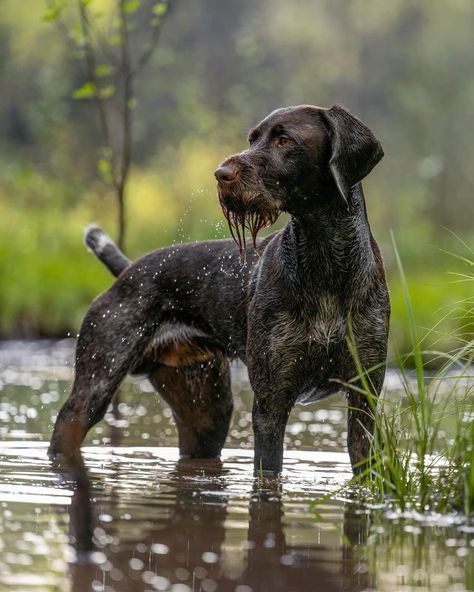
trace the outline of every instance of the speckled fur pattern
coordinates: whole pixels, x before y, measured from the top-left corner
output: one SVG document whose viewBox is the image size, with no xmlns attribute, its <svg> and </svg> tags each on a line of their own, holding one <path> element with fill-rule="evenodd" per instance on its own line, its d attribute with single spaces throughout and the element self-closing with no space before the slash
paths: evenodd
<svg viewBox="0 0 474 592">
<path fill-rule="evenodd" d="M 354 472 L 362 469 L 369 452 L 369 436 L 373 429 L 373 414 L 364 395 L 347 385 L 358 373 L 347 343 L 349 334 L 354 338 L 360 363 L 367 371 L 375 395 L 381 391 L 384 377 L 390 307 L 380 251 L 370 231 L 361 181 L 383 156 L 380 144 L 368 127 L 339 105 L 328 109 L 305 105 L 275 110 L 249 133 L 249 148 L 226 159 L 216 171 L 219 199 L 228 220 L 238 219 L 243 231 L 249 215 L 272 221 L 282 211 L 290 215 L 286 228 L 256 241 L 256 249 L 245 244 L 243 254 L 233 240 L 206 241 L 161 248 L 131 263 L 104 232 L 94 225 L 86 231 L 86 244 L 117 278 L 112 287 L 94 301 L 84 319 L 77 344 L 75 381 L 69 398 L 59 412 L 50 447 L 50 456 L 75 457 L 88 430 L 103 417 L 113 395 L 127 373 L 145 373 L 171 407 L 178 429 L 182 456 L 218 456 L 226 438 L 232 410 L 229 361 L 237 357 L 247 365 L 254 395 L 253 414 L 256 471 L 275 476 L 282 470 L 284 430 L 293 405 L 318 400 L 343 389 L 348 397 L 348 448 Z"/>
</svg>

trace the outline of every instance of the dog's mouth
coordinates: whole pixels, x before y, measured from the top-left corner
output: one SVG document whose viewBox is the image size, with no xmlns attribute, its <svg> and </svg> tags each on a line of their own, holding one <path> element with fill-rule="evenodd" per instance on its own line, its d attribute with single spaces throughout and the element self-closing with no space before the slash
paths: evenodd
<svg viewBox="0 0 474 592">
<path fill-rule="evenodd" d="M 257 245 L 257 235 L 261 230 L 274 224 L 281 212 L 281 200 L 267 189 L 263 183 L 260 169 L 241 154 L 230 158 L 223 162 L 216 171 L 218 195 L 220 204 L 225 218 L 228 224 L 230 233 L 239 249 L 241 259 L 245 260 L 247 249 L 247 232 L 250 235 L 254 252 L 258 254 Z"/>
<path fill-rule="evenodd" d="M 241 258 L 245 260 L 247 245 L 246 229 L 249 231 L 253 246 L 254 252 L 258 253 L 257 246 L 257 236 L 259 231 L 274 224 L 280 213 L 279 208 L 274 207 L 255 211 L 243 210 L 245 209 L 237 210 L 231 209 L 221 202 L 222 210 L 228 224 L 231 236 L 238 246 Z"/>
</svg>

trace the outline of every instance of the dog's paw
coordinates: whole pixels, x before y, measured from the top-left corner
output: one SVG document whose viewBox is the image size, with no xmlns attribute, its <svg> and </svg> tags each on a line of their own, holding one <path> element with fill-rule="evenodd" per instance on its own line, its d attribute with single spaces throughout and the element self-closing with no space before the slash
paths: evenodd
<svg viewBox="0 0 474 592">
<path fill-rule="evenodd" d="M 50 460 L 51 467 L 54 472 L 60 475 L 61 479 L 67 481 L 80 479 L 85 470 L 84 462 L 80 450 L 77 450 L 72 453 L 67 454 L 61 451 L 55 450 L 50 447 L 47 454 Z"/>
</svg>

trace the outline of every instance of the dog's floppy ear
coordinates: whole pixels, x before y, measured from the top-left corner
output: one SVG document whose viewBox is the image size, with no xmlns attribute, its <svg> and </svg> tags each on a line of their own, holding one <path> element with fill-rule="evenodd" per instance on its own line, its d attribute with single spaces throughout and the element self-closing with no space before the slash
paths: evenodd
<svg viewBox="0 0 474 592">
<path fill-rule="evenodd" d="M 381 144 L 367 126 L 340 105 L 335 105 L 329 109 L 321 111 L 331 142 L 331 154 L 329 166 L 341 196 L 347 201 L 352 187 L 364 178 L 383 157 L 383 150 Z"/>
</svg>

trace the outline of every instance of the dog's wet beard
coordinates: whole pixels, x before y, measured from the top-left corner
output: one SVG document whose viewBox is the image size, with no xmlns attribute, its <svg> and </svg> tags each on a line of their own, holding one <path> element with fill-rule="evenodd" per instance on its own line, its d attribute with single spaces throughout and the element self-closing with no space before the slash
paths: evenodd
<svg viewBox="0 0 474 592">
<path fill-rule="evenodd" d="M 270 226 L 275 222 L 279 215 L 279 210 L 275 209 L 258 212 L 233 211 L 222 205 L 223 212 L 228 224 L 231 235 L 238 246 L 241 258 L 245 261 L 246 253 L 246 228 L 250 233 L 254 250 L 258 253 L 256 242 L 257 236 L 259 231 L 264 228 Z"/>
</svg>

